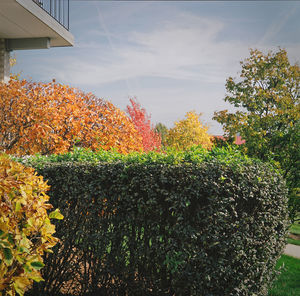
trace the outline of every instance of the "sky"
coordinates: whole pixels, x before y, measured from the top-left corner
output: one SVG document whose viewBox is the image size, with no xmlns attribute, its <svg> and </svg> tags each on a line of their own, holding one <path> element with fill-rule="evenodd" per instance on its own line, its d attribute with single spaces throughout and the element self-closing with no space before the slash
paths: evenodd
<svg viewBox="0 0 300 296">
<path fill-rule="evenodd" d="M 249 48 L 256 48 L 266 53 L 270 50 L 277 51 L 278 47 L 286 49 L 292 64 L 300 61 L 300 1 L 294 1 L 96 1 L 88 1 L 70 0 L 70 30 L 75 38 L 75 47 L 53 48 L 47 50 L 13 51 L 18 63 L 12 68 L 12 73 L 19 73 L 21 78 L 37 81 L 48 82 L 52 80 L 93 93 L 98 97 L 108 100 L 121 109 L 125 110 L 130 98 L 136 98 L 151 116 L 153 124 L 160 122 L 171 128 L 175 121 L 182 120 L 187 112 L 193 110 L 202 114 L 201 121 L 209 126 L 209 133 L 215 135 L 223 135 L 222 126 L 212 119 L 214 112 L 226 109 L 233 111 L 233 107 L 224 101 L 226 78 L 231 77 L 238 77 L 241 69 L 240 62 L 249 56 Z"/>
</svg>

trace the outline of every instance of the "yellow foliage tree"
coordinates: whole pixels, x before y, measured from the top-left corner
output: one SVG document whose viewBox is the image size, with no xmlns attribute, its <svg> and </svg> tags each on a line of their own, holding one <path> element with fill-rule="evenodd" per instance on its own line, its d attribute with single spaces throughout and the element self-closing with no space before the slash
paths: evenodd
<svg viewBox="0 0 300 296">
<path fill-rule="evenodd" d="M 204 148 L 208 149 L 212 147 L 212 138 L 207 134 L 208 127 L 202 124 L 199 118 L 200 118 L 201 114 L 198 114 L 194 111 L 186 112 L 185 119 L 175 122 L 175 126 L 169 130 L 166 140 L 168 146 L 173 147 L 179 150 L 184 150 L 192 146 L 196 145 L 200 145 Z"/>
</svg>

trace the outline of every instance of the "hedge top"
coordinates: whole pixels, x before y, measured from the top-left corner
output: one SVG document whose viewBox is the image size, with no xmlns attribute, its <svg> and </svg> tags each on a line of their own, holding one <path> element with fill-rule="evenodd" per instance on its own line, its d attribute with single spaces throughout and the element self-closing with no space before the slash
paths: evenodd
<svg viewBox="0 0 300 296">
<path fill-rule="evenodd" d="M 88 149 L 76 148 L 71 152 L 60 154 L 44 155 L 26 156 L 16 159 L 22 163 L 37 168 L 41 168 L 48 163 L 76 162 L 103 163 L 112 163 L 121 162 L 127 164 L 145 164 L 158 163 L 170 165 L 174 165 L 182 163 L 192 163 L 194 164 L 216 160 L 222 163 L 237 167 L 240 163 L 247 164 L 259 163 L 262 162 L 256 159 L 251 159 L 233 147 L 214 148 L 210 150 L 203 149 L 201 146 L 195 146 L 185 151 L 180 151 L 173 149 L 168 149 L 163 152 L 152 151 L 147 153 L 143 153 L 135 152 L 127 154 L 121 154 L 113 150 L 109 151 L 99 150 L 95 152 Z"/>
</svg>

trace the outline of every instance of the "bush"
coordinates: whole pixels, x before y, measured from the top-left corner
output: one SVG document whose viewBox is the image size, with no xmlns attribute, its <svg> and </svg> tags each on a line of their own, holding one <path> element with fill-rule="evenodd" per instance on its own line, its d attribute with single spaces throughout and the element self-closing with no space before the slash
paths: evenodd
<svg viewBox="0 0 300 296">
<path fill-rule="evenodd" d="M 40 274 L 39 270 L 44 266 L 42 256 L 45 251 L 49 251 L 59 240 L 51 235 L 55 232 L 55 226 L 51 224 L 49 218 L 62 218 L 62 215 L 57 211 L 52 212 L 48 217 L 47 210 L 53 207 L 48 203 L 49 197 L 45 193 L 49 187 L 43 179 L 35 174 L 32 168 L 26 168 L 20 164 L 12 161 L 6 156 L 0 153 L 0 295 L 23 295 L 26 288 L 32 284 L 32 280 L 38 282 L 43 280 Z"/>
<path fill-rule="evenodd" d="M 57 224 L 57 235 L 64 242 L 51 254 L 45 256 L 46 265 L 42 272 L 46 280 L 34 286 L 31 295 L 57 295 L 61 294 L 84 295 L 253 295 L 266 295 L 275 275 L 274 267 L 284 248 L 287 229 L 287 190 L 281 176 L 269 165 L 247 158 L 236 152 L 224 149 L 205 150 L 195 148 L 185 152 L 135 154 L 124 156 L 106 152 L 92 153 L 79 150 L 72 154 L 32 159 L 28 162 L 37 166 L 39 173 L 49 180 L 51 201 L 65 216 L 64 222 Z"/>
</svg>

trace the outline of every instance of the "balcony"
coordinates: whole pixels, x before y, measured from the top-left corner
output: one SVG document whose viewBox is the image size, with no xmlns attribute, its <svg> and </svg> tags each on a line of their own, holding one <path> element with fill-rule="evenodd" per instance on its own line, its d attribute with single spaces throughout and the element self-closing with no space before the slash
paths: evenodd
<svg viewBox="0 0 300 296">
<path fill-rule="evenodd" d="M 56 47 L 73 46 L 74 42 L 74 38 L 68 29 L 69 29 L 69 0 L 0 0 L 0 39 L 9 40 L 12 46 L 15 41 L 19 43 L 21 42 L 20 46 L 15 47 L 15 45 L 7 48 L 12 50 L 23 49 L 30 49 L 30 44 L 32 44 L 32 49 L 40 47 L 35 42 L 42 38 L 49 40 L 49 47 Z M 25 40 L 26 44 L 31 43 L 23 48 L 23 40 Z"/>
<path fill-rule="evenodd" d="M 69 0 L 31 0 L 34 2 L 38 5 L 44 10 L 58 22 L 66 29 L 69 30 Z"/>
</svg>

